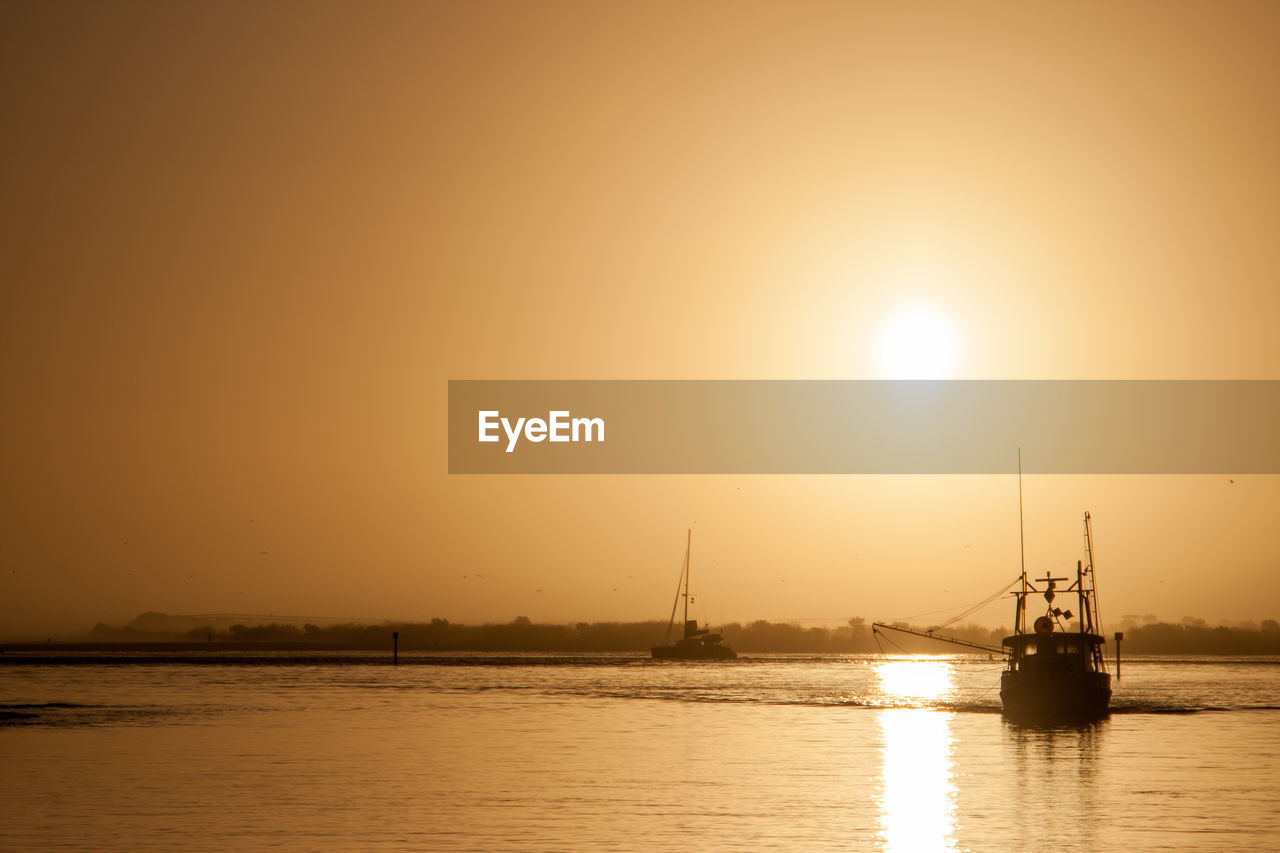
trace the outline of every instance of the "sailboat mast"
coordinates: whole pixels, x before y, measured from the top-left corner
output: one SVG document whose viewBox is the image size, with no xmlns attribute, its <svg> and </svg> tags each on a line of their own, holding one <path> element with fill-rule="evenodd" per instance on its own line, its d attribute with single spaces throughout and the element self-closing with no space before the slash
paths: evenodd
<svg viewBox="0 0 1280 853">
<path fill-rule="evenodd" d="M 682 583 L 684 586 L 683 594 L 687 595 L 687 573 L 689 565 L 689 553 L 690 545 L 687 541 L 686 553 L 677 585 L 677 594 L 673 600 L 672 609 L 670 616 L 664 645 L 669 645 L 671 634 L 674 624 L 674 618 L 679 607 L 682 594 Z M 687 601 L 686 599 L 685 613 L 687 618 Z"/>
<path fill-rule="evenodd" d="M 684 612 L 684 625 L 687 632 L 688 614 L 689 586 L 691 567 L 691 528 L 687 530 L 687 542 L 685 564 Z"/>
</svg>

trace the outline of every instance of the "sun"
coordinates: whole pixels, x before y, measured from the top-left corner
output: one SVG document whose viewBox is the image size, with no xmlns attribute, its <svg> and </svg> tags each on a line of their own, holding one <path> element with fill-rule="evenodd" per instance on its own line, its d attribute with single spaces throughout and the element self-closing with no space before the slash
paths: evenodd
<svg viewBox="0 0 1280 853">
<path fill-rule="evenodd" d="M 883 329 L 878 339 L 878 357 L 882 369 L 890 379 L 948 379 L 954 369 L 957 358 L 958 343 L 955 328 L 941 313 L 929 308 L 913 308 L 897 312 Z"/>
</svg>

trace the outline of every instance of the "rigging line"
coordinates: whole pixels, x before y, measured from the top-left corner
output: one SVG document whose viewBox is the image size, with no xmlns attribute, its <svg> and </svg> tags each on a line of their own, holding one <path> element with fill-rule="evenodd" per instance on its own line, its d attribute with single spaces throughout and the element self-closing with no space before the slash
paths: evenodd
<svg viewBox="0 0 1280 853">
<path fill-rule="evenodd" d="M 983 601 L 964 612 L 943 623 L 936 627 L 946 627 L 968 616 L 993 602 L 1003 595 L 1014 585 L 1020 581 L 1021 577 L 1015 579 Z"/>
<path fill-rule="evenodd" d="M 998 684 L 992 684 L 985 690 L 973 700 L 976 701 L 983 699 L 999 686 Z"/>
<path fill-rule="evenodd" d="M 989 604 L 1001 596 L 1020 580 L 1020 576 L 1007 584 L 995 593 L 951 620 L 962 618 Z M 907 621 L 924 616 L 954 611 L 954 606 L 895 618 L 890 621 Z M 937 627 L 942 627 L 951 623 L 947 622 Z"/>
<path fill-rule="evenodd" d="M 873 636 L 879 637 L 883 637 L 884 640 L 897 648 L 898 650 L 904 654 L 908 654 L 905 649 L 882 632 L 876 631 L 873 630 Z M 879 641 L 877 638 L 877 644 L 881 654 L 884 654 L 883 648 L 879 645 Z"/>
<path fill-rule="evenodd" d="M 953 607 L 948 607 L 899 617 L 894 617 L 889 621 L 907 621 L 924 616 L 928 616 L 936 614 L 952 612 L 955 608 Z"/>
<path fill-rule="evenodd" d="M 898 649 L 901 653 L 905 654 L 909 654 L 905 649 L 905 648 L 898 644 L 889 637 L 885 636 L 885 640 Z"/>
</svg>

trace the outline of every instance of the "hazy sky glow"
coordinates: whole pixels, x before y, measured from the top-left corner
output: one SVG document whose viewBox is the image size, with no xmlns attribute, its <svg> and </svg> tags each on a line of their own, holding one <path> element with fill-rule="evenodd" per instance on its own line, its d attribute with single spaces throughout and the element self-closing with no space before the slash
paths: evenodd
<svg viewBox="0 0 1280 853">
<path fill-rule="evenodd" d="M 1018 573 L 1017 484 L 1009 477 L 449 477 L 444 456 L 448 378 L 876 378 L 902 371 L 962 378 L 1280 378 L 1280 110 L 1280 8 L 1272 3 L 279 3 L 39 2 L 0 5 L 0 108 L 5 116 L 2 207 L 4 468 L 0 637 L 82 629 L 149 610 L 487 621 L 665 619 L 689 527 L 711 620 L 891 618 L 980 600 Z M 1026 482 L 1027 556 L 1033 569 L 1075 565 L 1083 509 L 1094 514 L 1103 615 L 1280 619 L 1280 477 L 1033 477 Z"/>
</svg>

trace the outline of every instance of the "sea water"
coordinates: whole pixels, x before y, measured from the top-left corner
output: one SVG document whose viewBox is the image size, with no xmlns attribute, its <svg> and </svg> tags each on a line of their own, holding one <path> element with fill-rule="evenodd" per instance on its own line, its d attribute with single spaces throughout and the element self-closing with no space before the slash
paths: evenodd
<svg viewBox="0 0 1280 853">
<path fill-rule="evenodd" d="M 0 657 L 0 848 L 7 850 L 426 850 L 430 851 L 1235 850 L 1280 850 L 1280 658 L 1138 658 L 1124 661 L 1110 716 L 1093 724 L 1022 726 L 1000 715 L 999 662 L 982 657 L 752 656 L 729 662 L 656 662 L 637 655 L 401 655 L 398 667 L 379 654 L 61 654 Z"/>
</svg>

